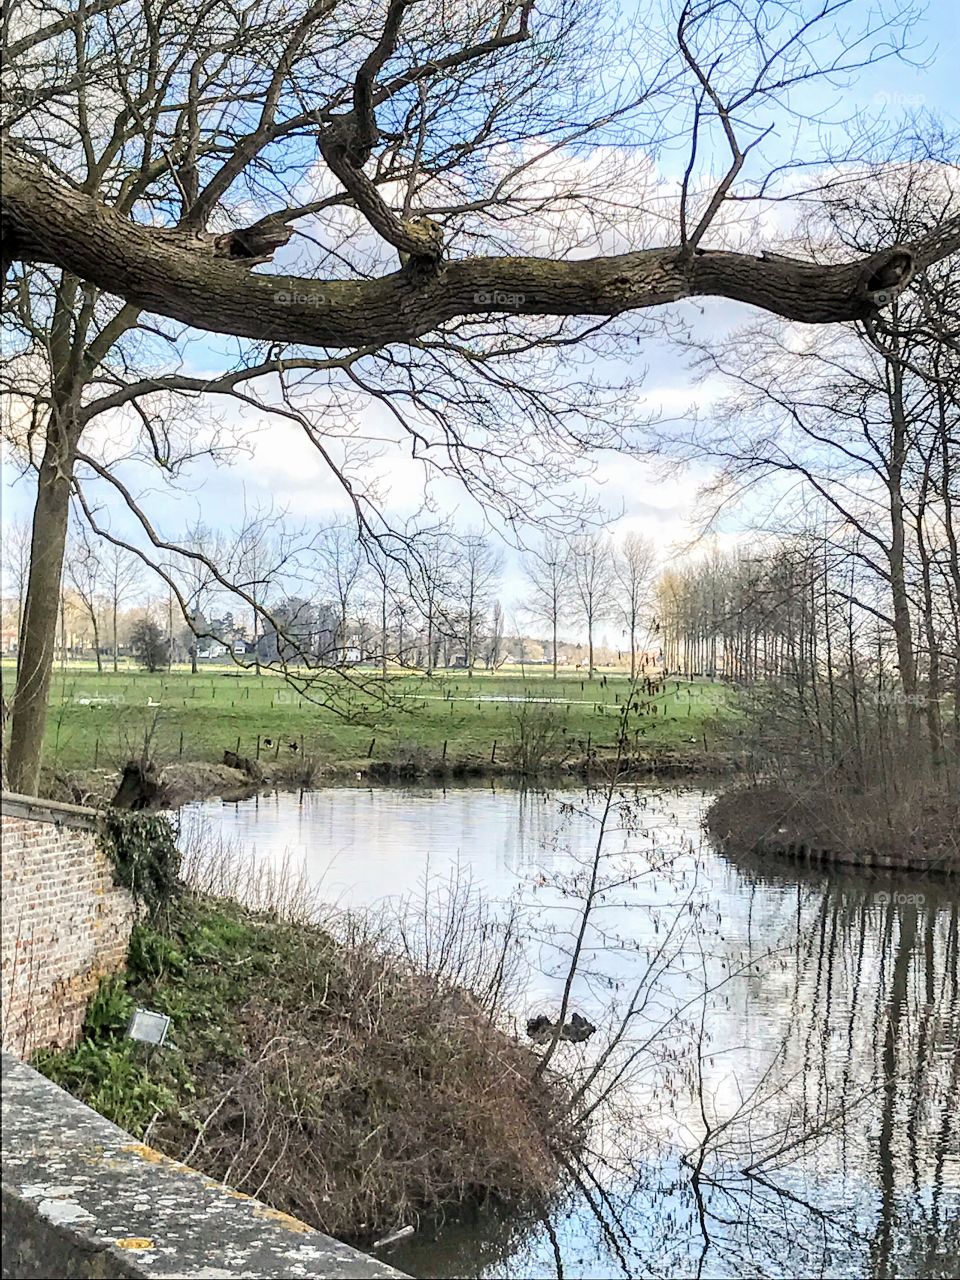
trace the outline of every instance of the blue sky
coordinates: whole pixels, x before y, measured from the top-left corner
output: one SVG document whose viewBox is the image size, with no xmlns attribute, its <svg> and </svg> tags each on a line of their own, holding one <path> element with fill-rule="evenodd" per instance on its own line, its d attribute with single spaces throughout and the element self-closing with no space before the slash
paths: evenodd
<svg viewBox="0 0 960 1280">
<path fill-rule="evenodd" d="M 346 508 L 318 458 L 293 428 L 273 428 L 260 435 L 253 457 L 241 453 L 231 467 L 203 462 L 194 467 L 175 493 L 151 482 L 151 510 L 161 525 L 172 531 L 200 520 L 211 526 L 229 525 L 243 508 L 288 507 L 295 517 L 317 521 Z M 951 0 L 934 0 L 912 33 L 913 57 L 926 66 L 911 66 L 899 60 L 866 68 L 847 86 L 817 90 L 837 118 L 861 111 L 880 121 L 928 111 L 957 126 L 957 81 L 960 65 L 957 10 Z M 663 481 L 649 465 L 640 461 L 601 456 L 596 477 L 605 507 L 623 515 L 619 525 L 654 533 L 665 546 L 681 545 L 693 530 L 688 520 L 696 476 Z M 646 404 L 679 413 L 698 398 L 683 357 L 663 343 L 653 343 L 631 356 L 647 366 Z M 15 468 L 3 460 L 3 521 L 28 515 L 32 507 L 31 479 L 18 480 Z M 732 303 L 706 302 L 680 308 L 696 322 L 713 330 L 734 325 L 748 313 Z M 198 335 L 190 347 L 190 365 L 199 370 L 221 367 L 236 348 L 232 340 Z M 437 486 L 437 501 L 442 510 L 456 510 L 460 523 L 477 523 L 480 514 L 472 500 L 448 480 Z M 387 504 L 396 512 L 417 505 L 412 476 L 395 460 L 383 470 L 397 482 Z M 523 595 L 515 561 L 509 561 L 505 595 L 508 603 Z M 682 167 L 679 152 L 674 163 L 665 155 L 660 163 L 665 170 Z M 786 132 L 776 146 L 794 146 Z"/>
</svg>

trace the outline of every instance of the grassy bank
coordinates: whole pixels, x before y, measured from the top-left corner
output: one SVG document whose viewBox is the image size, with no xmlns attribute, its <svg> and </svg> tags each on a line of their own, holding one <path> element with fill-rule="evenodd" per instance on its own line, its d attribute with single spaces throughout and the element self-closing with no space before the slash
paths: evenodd
<svg viewBox="0 0 960 1280">
<path fill-rule="evenodd" d="M 819 864 L 851 865 L 949 875 L 960 874 L 960 799 L 949 785 L 926 778 L 909 780 L 896 793 L 889 788 L 851 787 L 846 780 L 823 775 L 812 779 L 778 780 L 733 787 L 717 797 L 706 814 L 706 827 L 723 848 Z"/>
<path fill-rule="evenodd" d="M 82 1042 L 72 1051 L 40 1053 L 36 1063 L 46 1074 L 109 1118 L 165 1153 L 338 1237 L 362 1242 L 448 1206 L 491 1199 L 508 1203 L 541 1202 L 554 1192 L 558 1176 L 557 1155 L 572 1152 L 576 1143 L 563 1118 L 564 1087 L 555 1079 L 536 1079 L 537 1054 L 499 1028 L 500 988 L 478 979 L 473 991 L 384 947 L 382 935 L 359 929 L 344 939 L 315 924 L 252 913 L 232 902 L 184 893 L 151 922 L 135 927 L 126 974 L 104 982 L 90 1007 Z M 152 1055 L 123 1037 L 127 1019 L 136 1004 L 170 1014 L 173 1021 L 170 1044 Z"/>
<path fill-rule="evenodd" d="M 256 760 L 278 774 L 302 759 L 332 773 L 366 769 L 427 771 L 436 766 L 482 769 L 528 761 L 531 742 L 552 767 L 612 751 L 630 682 L 621 672 L 587 678 L 565 675 L 555 681 L 543 671 L 425 677 L 414 675 L 388 676 L 385 685 L 363 691 L 335 672 L 324 674 L 317 699 L 337 703 L 336 711 L 297 693 L 276 676 L 224 668 L 151 675 L 130 669 L 99 674 L 92 668 L 67 668 L 56 673 L 48 718 L 45 759 L 50 772 L 118 768 L 149 744 L 149 753 L 160 765 L 181 760 L 219 765 L 225 749 Z M 672 681 L 656 696 L 640 695 L 638 708 L 631 716 L 631 738 L 639 756 L 695 762 L 723 750 L 730 719 L 727 691 L 717 683 Z"/>
</svg>

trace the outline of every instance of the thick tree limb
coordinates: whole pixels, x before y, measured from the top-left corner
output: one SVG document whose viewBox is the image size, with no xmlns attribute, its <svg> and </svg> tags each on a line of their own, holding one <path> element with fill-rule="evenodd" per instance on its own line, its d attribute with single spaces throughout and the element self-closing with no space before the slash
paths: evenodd
<svg viewBox="0 0 960 1280">
<path fill-rule="evenodd" d="M 8 149 L 4 165 L 3 228 L 12 233 L 12 257 L 52 263 L 139 307 L 209 332 L 335 348 L 411 341 L 455 317 L 502 312 L 530 315 L 611 316 L 698 296 L 715 296 L 751 304 L 787 318 L 812 324 L 866 319 L 898 293 L 912 274 L 960 249 L 960 218 L 950 218 L 914 244 L 887 249 L 854 262 L 826 266 L 779 256 L 759 257 L 726 251 L 687 253 L 675 246 L 591 259 L 557 261 L 530 257 L 469 258 L 444 264 L 433 274 L 403 270 L 373 281 L 325 281 L 286 276 L 252 275 L 209 237 L 132 223 Z"/>
</svg>

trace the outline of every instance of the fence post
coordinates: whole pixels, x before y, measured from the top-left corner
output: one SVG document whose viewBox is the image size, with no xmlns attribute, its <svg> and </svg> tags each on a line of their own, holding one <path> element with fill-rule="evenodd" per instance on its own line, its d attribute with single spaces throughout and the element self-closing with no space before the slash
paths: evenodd
<svg viewBox="0 0 960 1280">
<path fill-rule="evenodd" d="M 498 741 L 494 740 L 492 746 L 490 762 L 493 763 L 495 762 L 497 742 Z"/>
</svg>

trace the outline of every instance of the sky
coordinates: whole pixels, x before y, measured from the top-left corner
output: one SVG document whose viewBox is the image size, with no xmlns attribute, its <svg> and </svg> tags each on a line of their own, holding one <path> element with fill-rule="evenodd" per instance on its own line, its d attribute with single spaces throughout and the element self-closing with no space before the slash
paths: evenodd
<svg viewBox="0 0 960 1280">
<path fill-rule="evenodd" d="M 174 490 L 144 475 L 137 478 L 142 488 L 150 490 L 150 508 L 159 524 L 172 530 L 200 522 L 214 527 L 231 525 L 242 510 L 286 509 L 293 519 L 317 522 L 348 513 L 348 505 L 317 452 L 293 423 L 278 425 L 275 418 L 268 430 L 251 430 L 248 447 L 237 452 L 229 465 L 204 460 L 191 467 Z M 912 33 L 918 67 L 897 61 L 866 68 L 851 84 L 835 91 L 841 114 L 855 108 L 887 117 L 928 111 L 957 124 L 956 78 L 960 67 L 960 19 L 952 0 L 933 0 Z M 678 554 L 698 533 L 694 512 L 698 473 L 663 475 L 651 462 L 602 453 L 595 459 L 594 491 L 612 519 L 614 533 L 635 530 L 651 535 L 667 556 Z M 716 385 L 697 385 L 686 357 L 663 340 L 652 340 L 628 358 L 647 367 L 640 408 L 663 412 L 667 432 L 670 418 L 695 412 L 708 413 Z M 419 468 L 393 451 L 374 464 L 385 490 L 385 507 L 394 515 L 410 514 L 420 504 L 422 489 Z M 712 334 L 735 327 L 748 317 L 748 309 L 732 303 L 712 300 L 683 304 L 677 310 L 698 331 Z M 2 511 L 4 523 L 29 517 L 33 500 L 31 476 L 21 477 L 6 453 L 2 459 Z M 483 513 L 455 480 L 441 479 L 432 486 L 437 509 L 452 514 L 460 526 L 480 525 Z M 219 367 L 236 346 L 231 340 L 198 334 L 188 349 L 188 364 L 198 372 Z M 517 556 L 507 549 L 503 598 L 508 612 L 522 603 L 524 588 Z M 256 427 L 259 415 L 220 398 L 215 411 L 226 426 Z M 362 416 L 361 427 L 377 432 L 385 430 L 382 410 L 376 405 Z M 735 521 L 720 529 L 720 540 L 734 542 L 741 534 Z M 609 370 L 614 379 L 622 372 L 614 359 Z M 672 162 L 664 156 L 661 167 L 669 169 Z"/>
</svg>

